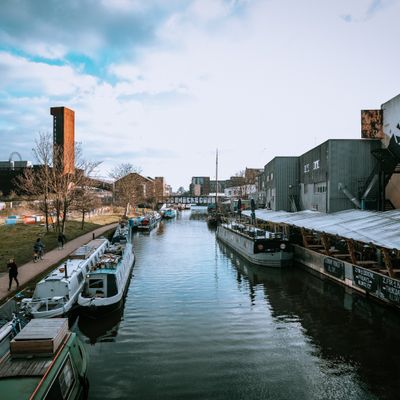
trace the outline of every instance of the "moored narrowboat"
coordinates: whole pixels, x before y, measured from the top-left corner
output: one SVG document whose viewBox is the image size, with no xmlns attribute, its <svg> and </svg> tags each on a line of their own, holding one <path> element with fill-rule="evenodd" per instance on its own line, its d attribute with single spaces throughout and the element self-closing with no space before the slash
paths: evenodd
<svg viewBox="0 0 400 400">
<path fill-rule="evenodd" d="M 35 400 L 44 399 L 48 400 L 59 399 L 79 399 L 86 396 L 88 391 L 87 370 L 88 359 L 86 351 L 76 334 L 68 331 L 68 320 L 63 318 L 56 319 L 45 319 L 31 320 L 11 342 L 9 350 L 0 360 L 0 383 L 2 400 L 21 400 L 30 399 Z"/>
<path fill-rule="evenodd" d="M 286 237 L 281 233 L 276 233 L 267 231 L 251 226 L 238 223 L 230 223 L 228 224 L 222 224 L 218 226 L 216 236 L 219 240 L 230 247 L 250 262 L 257 265 L 272 267 L 279 267 L 291 265 L 293 257 L 292 248 Z"/>
</svg>

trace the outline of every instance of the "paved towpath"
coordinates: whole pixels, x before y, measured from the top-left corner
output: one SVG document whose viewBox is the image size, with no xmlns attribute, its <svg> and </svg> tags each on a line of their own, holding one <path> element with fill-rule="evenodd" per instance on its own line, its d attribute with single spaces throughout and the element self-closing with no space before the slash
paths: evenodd
<svg viewBox="0 0 400 400">
<path fill-rule="evenodd" d="M 116 227 L 117 223 L 106 225 L 96 229 L 72 240 L 67 242 L 62 250 L 55 249 L 45 253 L 44 258 L 36 263 L 32 261 L 18 267 L 18 278 L 20 287 L 26 284 L 31 280 L 61 260 L 65 258 L 76 249 L 92 240 L 94 234 L 96 238 L 105 232 Z M 6 298 L 14 295 L 16 291 L 16 284 L 13 280 L 11 291 L 8 291 L 9 279 L 8 272 L 1 274 L 0 279 L 0 303 L 2 303 Z"/>
</svg>

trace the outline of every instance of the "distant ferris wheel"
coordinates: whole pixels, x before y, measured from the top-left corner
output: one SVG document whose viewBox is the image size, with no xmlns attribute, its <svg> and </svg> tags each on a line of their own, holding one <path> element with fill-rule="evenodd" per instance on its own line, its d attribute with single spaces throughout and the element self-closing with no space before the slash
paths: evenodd
<svg viewBox="0 0 400 400">
<path fill-rule="evenodd" d="M 9 157 L 9 162 L 13 161 L 12 160 L 13 156 L 17 156 L 19 159 L 19 161 L 22 161 L 22 157 L 21 157 L 20 153 L 16 152 L 12 152 Z"/>
</svg>

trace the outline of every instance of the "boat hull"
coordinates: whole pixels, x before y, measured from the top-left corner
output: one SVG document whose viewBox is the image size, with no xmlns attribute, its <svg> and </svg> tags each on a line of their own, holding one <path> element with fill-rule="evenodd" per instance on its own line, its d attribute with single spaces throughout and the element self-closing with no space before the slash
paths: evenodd
<svg viewBox="0 0 400 400">
<path fill-rule="evenodd" d="M 292 265 L 293 254 L 289 251 L 285 251 L 281 250 L 270 252 L 255 253 L 251 250 L 254 248 L 254 241 L 250 238 L 249 238 L 223 226 L 218 226 L 216 235 L 218 240 L 228 246 L 248 261 L 255 265 L 278 268 Z"/>
</svg>

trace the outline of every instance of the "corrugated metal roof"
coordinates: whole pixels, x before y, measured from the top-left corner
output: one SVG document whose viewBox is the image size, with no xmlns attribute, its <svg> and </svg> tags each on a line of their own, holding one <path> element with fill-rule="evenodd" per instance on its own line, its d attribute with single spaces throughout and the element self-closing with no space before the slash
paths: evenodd
<svg viewBox="0 0 400 400">
<path fill-rule="evenodd" d="M 353 239 L 360 242 L 370 243 L 390 249 L 400 249 L 400 210 L 396 210 L 385 212 L 380 212 L 356 210 L 349 210 L 328 214 L 315 211 L 303 211 L 292 213 L 284 211 L 256 210 L 256 218 L 262 220 L 277 223 L 282 223 L 339 236 L 349 239 Z M 251 211 L 244 211 L 243 214 L 250 217 Z"/>
</svg>

